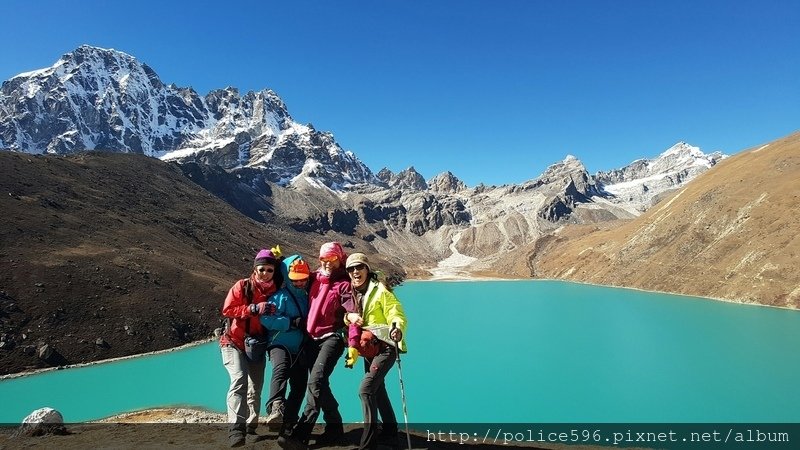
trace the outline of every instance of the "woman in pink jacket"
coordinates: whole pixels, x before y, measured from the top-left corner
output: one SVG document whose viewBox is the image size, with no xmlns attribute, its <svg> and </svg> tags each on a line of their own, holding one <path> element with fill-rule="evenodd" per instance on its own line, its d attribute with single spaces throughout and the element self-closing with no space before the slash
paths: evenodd
<svg viewBox="0 0 800 450">
<path fill-rule="evenodd" d="M 329 378 L 343 353 L 345 345 L 343 335 L 345 309 L 343 304 L 350 301 L 352 297 L 349 278 L 344 269 L 347 256 L 339 242 L 331 242 L 323 245 L 319 251 L 320 268 L 312 274 L 309 295 L 309 311 L 306 328 L 311 339 L 306 348 L 309 358 L 313 362 L 310 369 L 305 410 L 294 429 L 278 439 L 278 444 L 284 448 L 307 448 L 311 432 L 321 411 L 324 415 L 325 423 L 325 432 L 315 440 L 315 447 L 339 444 L 344 437 L 342 419 L 338 403 L 330 389 Z"/>
</svg>

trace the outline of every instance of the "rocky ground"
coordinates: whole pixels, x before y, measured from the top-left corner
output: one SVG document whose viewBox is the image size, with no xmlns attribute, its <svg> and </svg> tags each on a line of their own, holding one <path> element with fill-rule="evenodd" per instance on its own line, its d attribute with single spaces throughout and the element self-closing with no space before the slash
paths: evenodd
<svg viewBox="0 0 800 450">
<path fill-rule="evenodd" d="M 156 409 L 121 415 L 93 423 L 66 425 L 67 434 L 61 435 L 54 434 L 31 437 L 13 437 L 16 427 L 0 428 L 0 449 L 85 449 L 94 448 L 117 449 L 152 449 L 175 448 L 210 449 L 227 448 L 227 426 L 223 415 L 204 411 L 185 409 Z M 459 437 L 439 434 L 439 438 L 446 436 L 446 441 L 441 441 L 427 433 L 411 431 L 411 449 L 451 450 L 472 448 L 496 450 L 510 448 L 589 450 L 599 450 L 603 447 L 585 446 L 568 446 L 557 444 L 522 444 L 518 445 L 482 444 L 472 442 L 458 443 Z M 357 447 L 362 428 L 360 424 L 345 425 L 345 442 L 339 446 L 315 446 L 314 437 L 323 431 L 319 425 L 312 436 L 310 449 L 325 448 L 335 450 L 349 450 Z M 276 442 L 277 434 L 266 431 L 266 427 L 262 426 L 257 431 L 258 435 L 249 435 L 244 449 L 280 449 Z M 398 450 L 407 448 L 406 434 L 400 433 L 398 439 Z M 382 450 L 391 448 L 383 445 Z"/>
</svg>

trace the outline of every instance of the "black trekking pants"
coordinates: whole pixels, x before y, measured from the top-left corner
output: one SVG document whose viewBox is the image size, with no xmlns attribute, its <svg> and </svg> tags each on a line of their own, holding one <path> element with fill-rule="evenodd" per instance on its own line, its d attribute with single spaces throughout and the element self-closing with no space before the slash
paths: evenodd
<svg viewBox="0 0 800 450">
<path fill-rule="evenodd" d="M 295 423 L 298 419 L 300 408 L 305 394 L 308 377 L 308 368 L 303 362 L 302 355 L 293 355 L 284 347 L 274 347 L 269 350 L 269 356 L 272 368 L 269 396 L 267 403 L 268 411 L 272 411 L 272 406 L 276 401 L 284 403 L 284 423 Z M 286 395 L 287 385 L 289 389 L 289 396 Z"/>
<path fill-rule="evenodd" d="M 385 385 L 385 377 L 395 362 L 396 356 L 395 347 L 384 343 L 381 351 L 373 358 L 364 360 L 365 375 L 360 385 L 359 391 L 364 421 L 364 426 L 359 449 L 372 449 L 377 448 L 377 439 L 378 415 L 379 413 L 383 423 L 382 434 L 391 435 L 396 435 L 398 426 L 396 417 L 387 393 Z"/>
<path fill-rule="evenodd" d="M 343 338 L 339 333 L 320 340 L 314 340 L 308 343 L 306 348 L 308 352 L 309 361 L 313 361 L 309 375 L 306 398 L 306 405 L 303 415 L 299 420 L 293 436 L 301 440 L 307 440 L 321 411 L 326 424 L 326 429 L 342 431 L 342 417 L 339 411 L 339 405 L 332 392 L 330 386 L 329 378 L 342 355 L 345 347 Z"/>
</svg>

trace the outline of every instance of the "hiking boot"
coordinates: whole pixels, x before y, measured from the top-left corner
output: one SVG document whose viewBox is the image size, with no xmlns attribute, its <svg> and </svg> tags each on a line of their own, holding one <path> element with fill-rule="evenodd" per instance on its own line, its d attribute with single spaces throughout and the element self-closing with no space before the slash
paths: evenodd
<svg viewBox="0 0 800 450">
<path fill-rule="evenodd" d="M 276 441 L 279 447 L 283 449 L 294 450 L 308 450 L 308 444 L 298 438 L 292 436 L 280 435 Z"/>
<path fill-rule="evenodd" d="M 376 448 L 381 449 L 399 450 L 401 448 L 400 441 L 396 436 L 392 438 L 377 438 Z"/>
<path fill-rule="evenodd" d="M 266 420 L 269 431 L 277 432 L 281 430 L 284 420 L 284 407 L 283 402 L 275 401 L 271 407 L 271 411 Z"/>
<path fill-rule="evenodd" d="M 378 446 L 388 447 L 394 449 L 399 449 L 399 443 L 398 434 L 396 430 L 387 430 L 379 433 L 376 438 Z"/>
<path fill-rule="evenodd" d="M 292 433 L 295 427 L 297 421 L 284 418 L 284 422 L 281 427 L 278 433 L 280 435 L 288 436 L 292 435 Z"/>
<path fill-rule="evenodd" d="M 378 434 L 378 439 L 385 438 L 397 438 L 398 434 L 398 429 L 396 425 L 394 426 L 383 424 L 380 430 L 381 430 Z"/>
<path fill-rule="evenodd" d="M 345 444 L 345 437 L 343 428 L 341 424 L 337 425 L 339 426 L 333 425 L 330 427 L 326 427 L 323 433 L 316 438 L 315 442 L 315 446 L 337 446 Z"/>
<path fill-rule="evenodd" d="M 238 430 L 230 431 L 229 438 L 229 445 L 231 448 L 244 446 L 246 442 L 246 438 L 244 433 Z"/>
</svg>

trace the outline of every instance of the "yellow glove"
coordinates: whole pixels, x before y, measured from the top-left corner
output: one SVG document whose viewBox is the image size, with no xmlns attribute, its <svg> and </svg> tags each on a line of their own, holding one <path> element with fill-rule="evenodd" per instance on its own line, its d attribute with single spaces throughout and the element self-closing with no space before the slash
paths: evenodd
<svg viewBox="0 0 800 450">
<path fill-rule="evenodd" d="M 353 347 L 348 347 L 347 352 L 347 356 L 345 360 L 345 367 L 348 368 L 353 368 L 353 367 L 357 360 L 359 356 L 359 353 L 357 349 Z"/>
</svg>

